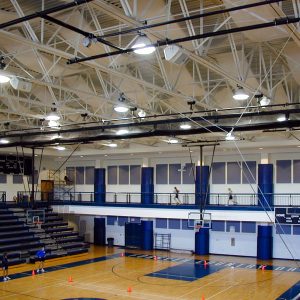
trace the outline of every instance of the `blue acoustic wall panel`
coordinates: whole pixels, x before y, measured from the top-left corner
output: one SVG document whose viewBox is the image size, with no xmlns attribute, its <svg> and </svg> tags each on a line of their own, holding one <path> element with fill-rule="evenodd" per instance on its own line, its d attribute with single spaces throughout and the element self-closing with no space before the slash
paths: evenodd
<svg viewBox="0 0 300 300">
<path fill-rule="evenodd" d="M 190 224 L 188 219 L 182 219 L 182 230 L 194 230 L 194 221 L 191 225 L 191 221 Z"/>
<path fill-rule="evenodd" d="M 291 160 L 277 160 L 276 163 L 276 182 L 279 183 L 291 183 Z"/>
<path fill-rule="evenodd" d="M 181 229 L 181 220 L 179 219 L 169 219 L 168 222 L 169 222 L 168 227 L 170 229 Z"/>
<path fill-rule="evenodd" d="M 93 184 L 94 182 L 94 169 L 96 168 L 92 167 L 85 167 L 85 184 Z"/>
<path fill-rule="evenodd" d="M 107 216 L 107 225 L 115 225 L 115 223 L 116 223 L 118 218 L 115 216 Z"/>
<path fill-rule="evenodd" d="M 181 164 L 169 164 L 169 184 L 181 184 Z"/>
<path fill-rule="evenodd" d="M 293 183 L 300 183 L 300 160 L 294 160 L 293 163 Z"/>
<path fill-rule="evenodd" d="M 156 167 L 156 184 L 168 184 L 168 165 L 166 164 L 157 164 Z"/>
<path fill-rule="evenodd" d="M 120 165 L 119 168 L 119 184 L 121 184 L 128 185 L 129 183 L 129 166 L 127 165 Z"/>
<path fill-rule="evenodd" d="M 184 166 L 182 174 L 182 183 L 185 184 L 193 184 L 195 183 L 195 179 L 194 177 L 196 176 L 195 172 L 196 174 L 195 168 L 195 164 L 191 163 L 186 163 Z"/>
<path fill-rule="evenodd" d="M 273 243 L 272 230 L 272 226 L 268 226 L 258 225 L 257 245 L 257 257 L 258 259 L 267 260 L 272 259 L 273 251 Z"/>
<path fill-rule="evenodd" d="M 300 226 L 296 225 L 298 226 L 293 226 L 293 235 L 300 235 Z"/>
<path fill-rule="evenodd" d="M 284 234 L 291 235 L 291 225 L 277 224 L 276 225 L 276 234 Z"/>
<path fill-rule="evenodd" d="M 260 205 L 267 208 L 273 205 L 273 165 L 271 164 L 259 164 L 258 167 L 258 193 L 259 205 Z"/>
<path fill-rule="evenodd" d="M 130 168 L 130 184 L 135 184 L 137 185 L 141 183 L 141 166 L 139 165 L 131 165 Z"/>
<path fill-rule="evenodd" d="M 225 221 L 212 221 L 212 231 L 218 231 L 225 232 Z"/>
<path fill-rule="evenodd" d="M 256 233 L 256 222 L 248 222 L 244 221 L 246 222 L 242 222 L 242 229 L 241 231 L 245 233 Z"/>
<path fill-rule="evenodd" d="M 116 166 L 108 166 L 107 170 L 108 174 L 108 184 L 114 185 L 118 184 L 118 176 L 117 178 L 118 172 L 118 167 Z"/>
<path fill-rule="evenodd" d="M 257 165 L 256 161 L 247 161 L 242 163 L 242 183 L 245 184 L 255 184 L 256 182 L 256 177 L 257 179 L 256 173 Z"/>
<path fill-rule="evenodd" d="M 125 223 L 129 222 L 128 221 L 128 217 L 119 216 L 118 219 L 118 226 L 125 226 Z"/>
<path fill-rule="evenodd" d="M 153 180 L 154 174 L 154 168 L 152 167 L 143 167 L 141 171 L 142 171 L 141 176 L 141 203 L 144 204 L 153 204 L 154 202 L 154 178 Z"/>
<path fill-rule="evenodd" d="M 14 173 L 13 178 L 13 184 L 23 184 L 23 175 L 15 175 Z"/>
<path fill-rule="evenodd" d="M 240 232 L 240 221 L 227 221 L 226 224 L 226 232 L 230 232 L 231 228 L 232 227 L 233 227 L 235 232 Z"/>
<path fill-rule="evenodd" d="M 72 181 L 75 182 L 75 174 L 76 176 L 75 171 L 75 167 L 66 167 L 66 173 L 67 177 Z"/>
<path fill-rule="evenodd" d="M 241 182 L 241 172 L 240 163 L 236 162 L 228 162 L 227 165 L 227 184 L 240 184 Z"/>
<path fill-rule="evenodd" d="M 212 183 L 215 184 L 225 184 L 225 162 L 216 162 L 212 164 Z"/>
<path fill-rule="evenodd" d="M 0 174 L 0 183 L 5 184 L 7 183 L 7 175 L 5 174 Z"/>
<path fill-rule="evenodd" d="M 95 168 L 94 171 L 94 201 L 97 203 L 104 203 L 106 199 L 106 169 L 104 168 Z"/>
<path fill-rule="evenodd" d="M 84 167 L 76 167 L 75 171 L 76 173 L 75 177 L 76 179 L 76 184 L 80 184 L 80 185 L 84 184 Z"/>
<path fill-rule="evenodd" d="M 156 228 L 167 228 L 168 226 L 168 219 L 157 218 L 156 221 Z"/>
</svg>

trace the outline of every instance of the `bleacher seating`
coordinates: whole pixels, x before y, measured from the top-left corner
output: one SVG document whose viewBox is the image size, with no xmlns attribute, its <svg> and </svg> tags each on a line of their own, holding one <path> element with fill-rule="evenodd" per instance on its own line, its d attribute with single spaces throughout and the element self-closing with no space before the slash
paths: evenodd
<svg viewBox="0 0 300 300">
<path fill-rule="evenodd" d="M 78 232 L 75 232 L 72 227 L 68 227 L 68 222 L 65 222 L 62 217 L 55 213 L 50 209 L 46 209 L 45 216 L 45 222 L 40 226 L 26 223 L 26 212 L 24 209 L 10 206 L 6 207 L 2 205 L 0 209 L 0 256 L 7 252 L 10 265 L 14 265 L 27 262 L 34 262 L 36 252 L 44 245 L 47 255 L 46 254 L 47 259 L 52 258 L 83 253 L 88 252 L 89 245 L 83 241 L 83 238 L 79 236 Z"/>
</svg>

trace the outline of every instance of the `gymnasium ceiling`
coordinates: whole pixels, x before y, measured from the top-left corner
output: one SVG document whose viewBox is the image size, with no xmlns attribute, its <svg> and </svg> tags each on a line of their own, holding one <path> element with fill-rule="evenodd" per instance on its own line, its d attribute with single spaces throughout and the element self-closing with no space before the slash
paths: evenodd
<svg viewBox="0 0 300 300">
<path fill-rule="evenodd" d="M 193 0 L 95 0 L 55 12 L 47 15 L 99 39 L 92 39 L 90 47 L 84 47 L 83 42 L 85 36 L 52 20 L 39 17 L 7 26 L 1 24 L 35 13 L 72 3 L 72 0 L 0 0 L 0 54 L 4 57 L 4 71 L 19 82 L 32 85 L 28 91 L 13 87 L 10 83 L 0 84 L 0 125 L 2 137 L 10 142 L 1 146 L 47 147 L 65 144 L 68 150 L 75 149 L 80 142 L 79 150 L 94 153 L 98 151 L 111 151 L 107 144 L 116 143 L 120 152 L 147 149 L 177 147 L 217 141 L 225 148 L 243 147 L 248 148 L 286 146 L 295 147 L 300 144 L 300 105 L 300 33 L 299 26 L 300 4 L 299 0 L 274 1 L 270 4 L 236 11 L 223 11 L 233 7 L 255 3 L 260 1 L 212 0 L 197 1 Z M 209 16 L 139 30 L 155 44 L 183 38 L 183 42 L 174 44 L 181 47 L 179 57 L 186 57 L 180 63 L 166 60 L 163 46 L 157 47 L 154 53 L 147 55 L 139 55 L 131 52 L 114 55 L 119 50 L 131 49 L 138 36 L 135 28 L 207 13 L 214 11 L 220 12 Z M 283 19 L 299 21 L 250 31 L 241 31 L 237 28 Z M 60 116 L 59 127 L 50 128 L 45 118 L 54 108 Z M 247 101 L 233 100 L 232 96 L 238 84 L 251 96 Z M 113 108 L 120 100 L 130 108 L 128 113 L 118 114 Z M 269 105 L 260 105 L 258 94 L 263 94 L 271 100 Z M 104 56 L 100 58 L 74 63 L 74 58 L 80 59 L 100 54 Z M 237 142 L 224 140 L 230 130 L 236 136 Z M 278 122 L 277 118 L 282 112 L 287 118 L 286 122 Z M 193 127 L 183 130 L 178 126 L 183 123 L 188 123 Z M 170 145 L 171 138 L 177 138 L 180 144 Z M 129 130 L 125 135 L 117 135 L 119 129 Z M 142 118 L 137 115 L 141 109 L 147 115 Z M 223 30 L 225 34 L 215 35 L 211 34 Z"/>
</svg>

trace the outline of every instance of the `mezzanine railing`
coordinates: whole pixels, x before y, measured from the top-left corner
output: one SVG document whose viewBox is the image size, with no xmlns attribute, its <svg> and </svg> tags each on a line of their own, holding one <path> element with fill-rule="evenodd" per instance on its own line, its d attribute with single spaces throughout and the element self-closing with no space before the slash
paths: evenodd
<svg viewBox="0 0 300 300">
<path fill-rule="evenodd" d="M 96 199 L 105 199 L 105 203 L 116 204 L 141 204 L 141 197 L 150 197 L 145 193 L 143 194 L 135 192 L 108 192 L 104 194 L 88 192 L 61 192 L 50 193 L 42 192 L 35 192 L 34 197 L 34 201 L 41 201 L 58 204 L 67 202 L 72 204 L 97 202 Z M 211 193 L 206 195 L 202 194 L 202 203 L 206 203 L 206 205 L 219 206 L 235 205 L 240 206 L 259 206 L 261 197 L 253 193 L 252 194 L 234 193 L 232 199 L 229 199 L 229 195 L 226 193 Z M 265 197 L 267 197 L 273 201 L 273 206 L 300 206 L 300 193 L 278 193 L 274 194 L 265 194 Z M 154 193 L 153 200 L 154 205 L 175 205 L 177 201 L 176 201 L 174 193 Z M 201 199 L 201 195 L 193 193 L 179 193 L 179 200 L 182 205 L 195 205 L 195 203 L 199 203 L 198 199 Z M 20 202 L 30 202 L 32 199 L 32 195 L 28 192 L 18 192 L 17 201 Z M 0 192 L 0 198 L 2 193 L 6 192 Z"/>
</svg>

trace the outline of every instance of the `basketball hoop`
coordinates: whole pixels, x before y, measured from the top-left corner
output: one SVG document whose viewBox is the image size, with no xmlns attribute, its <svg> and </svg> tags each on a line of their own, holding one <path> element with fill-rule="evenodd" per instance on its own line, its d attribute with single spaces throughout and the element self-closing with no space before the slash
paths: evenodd
<svg viewBox="0 0 300 300">
<path fill-rule="evenodd" d="M 36 221 L 35 223 L 34 221 L 35 226 L 39 229 L 41 229 L 42 223 L 44 223 L 40 221 Z"/>
<path fill-rule="evenodd" d="M 196 231 L 197 230 L 200 230 L 202 226 L 202 224 L 198 223 L 196 223 L 194 227 Z"/>
</svg>

